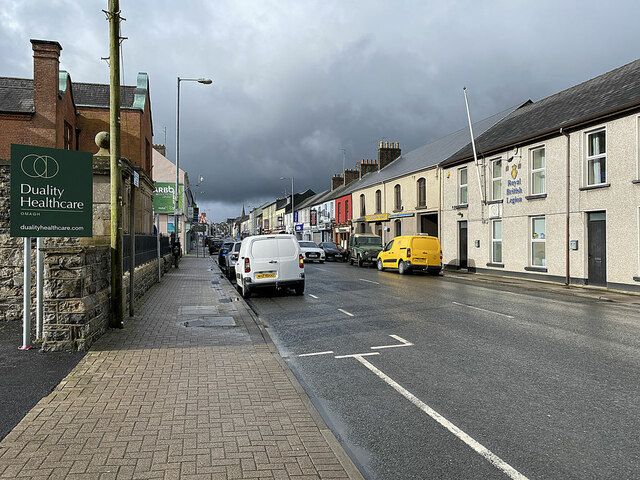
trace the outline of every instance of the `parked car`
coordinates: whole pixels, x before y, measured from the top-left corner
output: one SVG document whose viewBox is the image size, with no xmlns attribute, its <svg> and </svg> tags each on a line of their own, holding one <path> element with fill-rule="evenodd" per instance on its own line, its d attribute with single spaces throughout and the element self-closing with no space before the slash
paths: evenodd
<svg viewBox="0 0 640 480">
<path fill-rule="evenodd" d="M 333 242 L 323 242 L 318 245 L 324 250 L 326 260 L 335 260 L 346 261 L 347 257 L 347 253 L 345 249 Z"/>
<path fill-rule="evenodd" d="M 231 248 L 228 252 L 226 256 L 226 274 L 229 280 L 235 279 L 235 268 L 239 255 L 240 247 L 242 242 L 235 242 Z"/>
<path fill-rule="evenodd" d="M 433 274 L 438 274 L 442 269 L 442 252 L 440 243 L 437 237 L 425 235 L 414 235 L 412 236 L 399 236 L 390 241 L 378 255 L 377 262 L 377 266 L 378 270 L 382 271 L 386 268 L 397 268 L 399 274 L 404 274 L 413 271 L 426 271 Z"/>
<path fill-rule="evenodd" d="M 354 234 L 350 236 L 349 243 L 349 250 L 348 252 L 350 264 L 352 265 L 356 264 L 360 267 L 364 266 L 365 262 L 375 267 L 378 254 L 383 248 L 381 237 L 373 234 Z"/>
<path fill-rule="evenodd" d="M 226 257 L 229 250 L 233 245 L 235 243 L 234 240 L 225 240 L 219 250 L 218 255 L 218 264 L 220 268 L 223 272 L 226 272 Z"/>
<path fill-rule="evenodd" d="M 214 239 L 209 241 L 209 254 L 212 255 L 218 253 L 223 244 L 223 240 L 219 239 Z"/>
<path fill-rule="evenodd" d="M 317 261 L 320 263 L 324 263 L 325 259 L 325 253 L 323 249 L 318 246 L 315 242 L 309 241 L 298 241 L 300 246 L 305 260 L 310 261 Z"/>
<path fill-rule="evenodd" d="M 294 235 L 286 234 L 260 235 L 248 237 L 242 240 L 237 264 L 235 269 L 236 281 L 236 287 L 245 299 L 250 297 L 251 293 L 257 290 L 271 287 L 276 289 L 291 288 L 295 290 L 296 295 L 303 295 L 305 283 L 304 260 L 300 246 Z"/>
</svg>

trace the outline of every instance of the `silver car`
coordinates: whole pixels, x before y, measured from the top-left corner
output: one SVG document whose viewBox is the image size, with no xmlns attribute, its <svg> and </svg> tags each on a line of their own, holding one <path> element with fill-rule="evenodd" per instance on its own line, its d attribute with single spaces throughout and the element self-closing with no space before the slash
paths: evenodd
<svg viewBox="0 0 640 480">
<path fill-rule="evenodd" d="M 226 259 L 226 272 L 227 277 L 231 280 L 235 279 L 235 265 L 237 264 L 239 251 L 240 251 L 240 247 L 242 242 L 235 242 L 232 247 L 227 254 Z"/>
<path fill-rule="evenodd" d="M 320 263 L 324 263 L 325 259 L 325 253 L 323 249 L 318 246 L 315 242 L 309 241 L 299 241 L 303 256 L 305 261 L 316 261 Z"/>
</svg>

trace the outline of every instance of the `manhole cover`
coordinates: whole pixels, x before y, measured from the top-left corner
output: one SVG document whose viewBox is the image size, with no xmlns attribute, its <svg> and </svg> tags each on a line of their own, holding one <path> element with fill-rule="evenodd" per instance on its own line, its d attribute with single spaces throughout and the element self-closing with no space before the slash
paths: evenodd
<svg viewBox="0 0 640 480">
<path fill-rule="evenodd" d="M 237 325 L 232 317 L 199 317 L 199 318 L 185 322 L 184 323 L 184 327 L 234 327 Z"/>
<path fill-rule="evenodd" d="M 179 314 L 184 315 L 196 315 L 200 314 L 209 315 L 218 313 L 217 306 L 181 306 L 179 309 Z"/>
</svg>

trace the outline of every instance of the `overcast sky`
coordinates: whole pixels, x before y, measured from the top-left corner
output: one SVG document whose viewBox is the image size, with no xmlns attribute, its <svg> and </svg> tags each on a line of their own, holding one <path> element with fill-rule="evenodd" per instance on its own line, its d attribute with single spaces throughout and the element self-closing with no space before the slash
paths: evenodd
<svg viewBox="0 0 640 480">
<path fill-rule="evenodd" d="M 317 192 L 328 189 L 331 175 L 342 171 L 344 147 L 347 169 L 363 158 L 376 158 L 378 140 L 397 141 L 405 153 L 467 125 L 462 87 L 467 87 L 473 121 L 478 120 L 530 99 L 535 101 L 639 58 L 638 41 L 639 1 L 485 0 L 480 1 L 376 0 L 181 0 L 119 0 L 124 21 L 122 27 L 124 84 L 135 85 L 137 72 L 149 73 L 155 144 L 167 142 L 167 158 L 175 160 L 176 77 L 212 77 L 214 84 L 181 83 L 181 131 L 180 164 L 194 181 L 200 174 L 206 178 L 196 192 L 198 204 L 216 221 L 240 215 L 243 203 L 247 209 L 290 192 L 290 181 L 279 181 L 280 177 L 294 177 L 296 192 L 310 188 Z M 99 58 L 108 56 L 107 0 L 0 0 L 0 75 L 33 78 L 31 38 L 54 40 L 62 44 L 61 67 L 77 82 L 109 83 L 108 65 Z"/>
</svg>

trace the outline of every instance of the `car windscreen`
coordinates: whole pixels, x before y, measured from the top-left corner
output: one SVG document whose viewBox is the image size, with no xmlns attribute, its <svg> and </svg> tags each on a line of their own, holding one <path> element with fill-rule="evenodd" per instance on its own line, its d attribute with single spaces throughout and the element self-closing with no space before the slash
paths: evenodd
<svg viewBox="0 0 640 480">
<path fill-rule="evenodd" d="M 316 244 L 313 242 L 299 242 L 299 243 L 301 247 L 310 248 L 318 248 L 317 244 Z"/>
<path fill-rule="evenodd" d="M 358 237 L 357 239 L 357 243 L 361 245 L 377 245 L 382 246 L 381 238 L 377 237 Z"/>
</svg>

